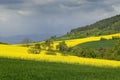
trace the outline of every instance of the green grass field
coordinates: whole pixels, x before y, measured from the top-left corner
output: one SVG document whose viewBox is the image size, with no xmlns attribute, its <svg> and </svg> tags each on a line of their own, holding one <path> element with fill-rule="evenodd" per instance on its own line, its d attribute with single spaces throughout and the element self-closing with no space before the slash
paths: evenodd
<svg viewBox="0 0 120 80">
<path fill-rule="evenodd" d="M 55 63 L 47 62 L 31 61 L 15 59 L 0 58 L 0 80 L 120 80 L 120 68 L 116 68 L 102 67 L 104 68 L 100 67 L 97 67 L 84 65 L 72 64 Z"/>
<path fill-rule="evenodd" d="M 80 48 L 86 47 L 94 49 L 97 49 L 102 47 L 103 48 L 110 48 L 114 46 L 117 42 L 119 40 L 100 40 L 102 41 L 97 41 L 89 42 L 77 45 L 77 46 L 82 47 Z"/>
</svg>

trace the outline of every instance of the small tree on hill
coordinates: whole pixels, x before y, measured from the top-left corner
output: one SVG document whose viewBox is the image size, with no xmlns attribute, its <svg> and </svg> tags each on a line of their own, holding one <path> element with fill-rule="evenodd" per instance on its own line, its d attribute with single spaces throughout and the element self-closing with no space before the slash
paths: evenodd
<svg viewBox="0 0 120 80">
<path fill-rule="evenodd" d="M 86 57 L 93 58 L 97 57 L 97 56 L 96 52 L 92 49 L 88 48 L 84 48 L 76 47 L 74 49 L 73 47 L 71 51 L 76 54 L 76 56 L 82 57 Z"/>
<path fill-rule="evenodd" d="M 41 45 L 37 43 L 38 44 L 36 44 L 28 50 L 28 53 L 39 54 L 41 50 Z"/>
<path fill-rule="evenodd" d="M 64 40 L 62 43 L 61 41 L 57 47 L 58 50 L 62 52 L 63 52 L 68 50 L 68 47 L 66 43 L 65 42 Z"/>
<path fill-rule="evenodd" d="M 53 40 L 51 39 L 47 39 L 47 41 L 46 39 L 44 43 L 47 48 L 48 46 L 48 50 L 52 50 L 53 46 Z"/>
<path fill-rule="evenodd" d="M 118 40 L 118 41 L 114 48 L 113 49 L 115 54 L 120 56 L 120 40 Z"/>
</svg>

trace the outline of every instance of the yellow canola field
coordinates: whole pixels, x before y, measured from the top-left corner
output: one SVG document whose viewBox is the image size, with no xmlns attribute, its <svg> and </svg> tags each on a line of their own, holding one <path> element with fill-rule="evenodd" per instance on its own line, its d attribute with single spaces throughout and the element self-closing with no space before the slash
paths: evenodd
<svg viewBox="0 0 120 80">
<path fill-rule="evenodd" d="M 120 67 L 120 61 L 105 60 L 101 59 L 99 59 L 85 58 L 74 56 L 70 56 L 54 55 L 46 55 L 45 52 L 47 51 L 41 51 L 41 53 L 39 54 L 30 54 L 27 52 L 28 48 L 19 46 L 20 45 L 0 45 L 0 57 L 16 58 L 21 59 L 32 60 L 43 61 L 56 62 L 71 63 L 69 64 L 75 63 L 87 65 L 99 66 L 114 67 Z M 90 41 L 94 41 L 98 40 L 102 37 L 109 39 L 113 37 L 111 36 L 120 36 L 120 34 L 112 34 L 114 35 L 110 35 L 98 37 L 92 37 L 80 39 L 68 40 L 66 40 L 67 45 L 70 46 L 74 46 L 78 44 Z M 58 44 L 57 42 L 56 44 Z"/>
<path fill-rule="evenodd" d="M 85 58 L 74 56 L 70 56 L 54 55 L 46 55 L 44 50 L 43 52 L 42 50 L 41 54 L 28 54 L 27 52 L 27 48 L 15 46 L 9 45 L 0 45 L 0 57 L 15 58 L 19 59 L 32 60 L 42 61 L 55 62 L 59 62 L 72 64 L 74 63 L 86 65 L 98 66 L 105 67 L 103 66 L 110 67 L 120 67 L 120 63 L 119 61 L 105 60 L 99 59 Z"/>
<path fill-rule="evenodd" d="M 98 41 L 102 38 L 110 39 L 114 36 L 116 36 L 120 37 L 120 33 L 116 33 L 118 34 L 105 35 L 97 37 L 93 37 L 95 36 L 91 37 L 79 39 L 65 40 L 67 41 L 65 41 L 68 46 L 69 47 L 70 47 L 80 44 L 93 41 Z"/>
</svg>

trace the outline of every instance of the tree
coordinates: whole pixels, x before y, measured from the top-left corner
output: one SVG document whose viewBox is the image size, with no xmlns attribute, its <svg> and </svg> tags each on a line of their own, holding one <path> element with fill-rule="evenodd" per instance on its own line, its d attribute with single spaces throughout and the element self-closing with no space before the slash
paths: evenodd
<svg viewBox="0 0 120 80">
<path fill-rule="evenodd" d="M 101 47 L 97 49 L 100 59 L 101 58 L 105 57 L 105 55 L 106 51 L 108 50 L 102 47 Z"/>
<path fill-rule="evenodd" d="M 107 59 L 111 59 L 120 60 L 120 40 L 118 40 L 117 44 L 112 48 L 107 50 L 107 52 L 105 54 L 105 58 Z"/>
<path fill-rule="evenodd" d="M 46 50 L 47 45 L 46 47 L 45 42 L 44 42 L 42 43 L 41 44 L 41 48 L 45 50 Z"/>
<path fill-rule="evenodd" d="M 114 52 L 113 48 L 108 48 L 110 49 L 107 49 L 103 57 L 103 58 L 112 60 L 115 59 L 116 54 Z"/>
<path fill-rule="evenodd" d="M 22 45 L 23 43 L 25 47 L 29 47 L 31 42 L 33 42 L 28 38 L 26 38 L 22 40 Z"/>
<path fill-rule="evenodd" d="M 38 44 L 36 44 L 28 50 L 28 53 L 39 54 L 41 50 L 41 45 L 37 43 Z"/>
<path fill-rule="evenodd" d="M 113 49 L 115 54 L 120 56 L 120 41 L 119 39 L 116 45 L 115 45 Z"/>
<path fill-rule="evenodd" d="M 66 43 L 65 42 L 64 40 L 62 43 L 61 41 L 57 47 L 58 50 L 62 52 L 63 52 L 68 50 L 68 47 Z"/>
<path fill-rule="evenodd" d="M 55 34 L 54 36 L 51 36 L 51 39 L 56 39 L 57 38 Z"/>
<path fill-rule="evenodd" d="M 49 38 L 51 39 L 44 40 L 46 41 L 44 43 L 47 48 L 48 46 L 48 50 L 52 50 L 53 46 L 53 39 Z"/>
<path fill-rule="evenodd" d="M 83 57 L 96 58 L 97 56 L 96 52 L 92 49 L 88 48 L 86 48 L 74 47 L 73 49 L 72 47 L 72 51 L 71 49 L 72 53 L 75 53 L 77 55 L 75 56 Z"/>
</svg>

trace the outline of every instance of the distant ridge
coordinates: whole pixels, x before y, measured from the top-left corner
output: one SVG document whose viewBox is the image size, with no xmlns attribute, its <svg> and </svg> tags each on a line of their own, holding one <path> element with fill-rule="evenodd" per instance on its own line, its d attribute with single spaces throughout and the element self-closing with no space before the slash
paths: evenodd
<svg viewBox="0 0 120 80">
<path fill-rule="evenodd" d="M 73 29 L 69 32 L 66 32 L 68 33 L 58 38 L 58 40 L 62 39 L 60 40 L 68 39 L 83 38 L 83 37 L 96 36 L 105 35 L 109 34 L 118 33 L 120 32 L 120 15 L 118 15 L 105 19 L 101 20 L 93 24 L 80 27 Z"/>
</svg>

